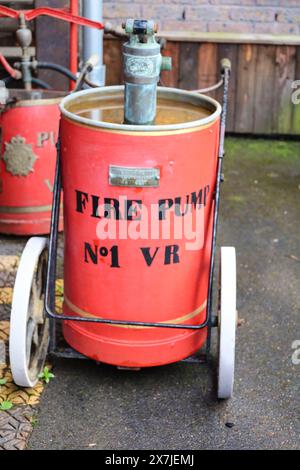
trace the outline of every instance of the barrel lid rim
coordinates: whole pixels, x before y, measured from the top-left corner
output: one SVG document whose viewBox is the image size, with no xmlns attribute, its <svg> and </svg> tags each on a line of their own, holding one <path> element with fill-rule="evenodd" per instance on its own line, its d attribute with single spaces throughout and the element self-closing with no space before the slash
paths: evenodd
<svg viewBox="0 0 300 470">
<path fill-rule="evenodd" d="M 26 107 L 43 105 L 47 106 L 48 105 L 59 104 L 64 97 L 65 97 L 67 92 L 59 90 L 36 90 L 14 89 L 9 89 L 10 98 L 16 98 L 16 101 L 10 103 L 10 107 L 14 108 L 19 107 Z M 33 97 L 33 98 L 28 95 L 32 94 L 34 96 L 34 94 L 39 95 L 37 94 L 41 93 L 45 96 L 40 97 Z M 27 93 L 28 97 L 25 97 Z M 51 96 L 46 96 L 49 94 Z M 13 94 L 16 93 L 16 96 Z"/>
<path fill-rule="evenodd" d="M 42 99 L 44 98 L 38 99 L 27 99 L 29 100 L 24 99 L 17 101 L 13 103 L 12 107 L 22 107 L 41 106 L 55 105 L 59 104 L 62 100 L 62 96 L 57 98 L 48 98 Z"/>
<path fill-rule="evenodd" d="M 222 108 L 219 102 L 210 97 L 202 94 L 176 88 L 166 87 L 158 87 L 159 91 L 181 95 L 191 96 L 197 99 L 208 102 L 215 107 L 215 111 L 207 117 L 192 121 L 177 124 L 157 125 L 138 125 L 118 124 L 101 121 L 95 121 L 91 119 L 79 116 L 74 113 L 67 110 L 65 106 L 76 98 L 82 96 L 96 94 L 102 87 L 84 90 L 70 94 L 63 98 L 59 105 L 62 115 L 70 120 L 80 124 L 86 125 L 89 127 L 106 130 L 126 132 L 154 132 L 174 131 L 197 128 L 211 124 L 220 116 Z M 102 88 L 109 92 L 120 91 L 124 89 L 124 85 L 118 85 L 116 86 L 107 86 Z"/>
</svg>

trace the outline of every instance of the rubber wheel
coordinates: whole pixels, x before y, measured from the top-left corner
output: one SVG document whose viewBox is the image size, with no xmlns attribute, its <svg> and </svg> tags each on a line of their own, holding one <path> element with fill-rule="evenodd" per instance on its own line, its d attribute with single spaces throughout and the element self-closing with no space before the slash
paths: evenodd
<svg viewBox="0 0 300 470">
<path fill-rule="evenodd" d="M 10 364 L 14 381 L 17 385 L 25 387 L 34 387 L 38 380 L 38 376 L 42 369 L 46 358 L 49 340 L 49 320 L 45 317 L 44 306 L 45 286 L 48 255 L 48 242 L 47 238 L 37 237 L 32 237 L 27 243 L 22 254 L 16 277 L 13 294 L 10 324 L 10 335 L 9 346 Z"/>
<path fill-rule="evenodd" d="M 236 255 L 234 247 L 221 247 L 220 270 L 219 308 L 219 317 L 218 321 L 219 331 L 219 359 L 218 382 L 218 398 L 223 399 L 228 399 L 232 397 L 234 380 L 235 354 L 235 345 L 237 318 L 236 303 Z"/>
</svg>

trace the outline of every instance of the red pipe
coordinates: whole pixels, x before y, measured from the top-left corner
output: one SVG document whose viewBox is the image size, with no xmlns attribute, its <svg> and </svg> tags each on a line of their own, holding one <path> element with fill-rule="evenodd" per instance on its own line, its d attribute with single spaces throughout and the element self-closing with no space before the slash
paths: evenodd
<svg viewBox="0 0 300 470">
<path fill-rule="evenodd" d="M 76 75 L 78 68 L 78 27 L 75 23 L 71 23 L 70 28 L 70 52 L 69 67 L 72 73 Z M 72 15 L 78 16 L 79 11 L 78 4 L 78 0 L 70 0 L 70 11 Z M 69 86 L 70 90 L 73 90 L 75 86 L 75 82 L 71 81 Z"/>
<path fill-rule="evenodd" d="M 104 28 L 104 24 L 94 21 L 88 19 L 71 13 L 62 9 L 53 8 L 47 7 L 43 7 L 30 10 L 15 10 L 4 6 L 0 6 L 0 17 L 9 17 L 18 19 L 22 13 L 25 20 L 30 21 L 40 16 L 47 16 L 62 20 L 71 23 L 76 23 L 77 25 L 86 26 L 92 27 L 100 30 Z M 72 0 L 70 1 L 76 1 Z"/>
<path fill-rule="evenodd" d="M 0 6 L 0 17 L 4 17 L 17 18 L 19 17 L 19 12 L 15 10 L 8 7 L 2 6 Z"/>
<path fill-rule="evenodd" d="M 21 73 L 20 71 L 13 68 L 10 65 L 2 54 L 0 54 L 0 62 L 4 68 L 12 78 L 16 79 L 20 79 L 21 77 Z"/>
</svg>

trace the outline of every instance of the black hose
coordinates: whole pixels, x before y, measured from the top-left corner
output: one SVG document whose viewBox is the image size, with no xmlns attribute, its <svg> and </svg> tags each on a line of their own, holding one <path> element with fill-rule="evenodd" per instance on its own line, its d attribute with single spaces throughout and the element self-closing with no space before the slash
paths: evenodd
<svg viewBox="0 0 300 470">
<path fill-rule="evenodd" d="M 64 75 L 71 80 L 76 82 L 76 76 L 67 68 L 61 65 L 49 62 L 37 62 L 36 67 L 39 69 L 48 69 L 56 71 Z"/>
<path fill-rule="evenodd" d="M 41 88 L 49 90 L 50 89 L 52 89 L 52 87 L 42 80 L 34 77 L 33 76 L 31 80 L 32 84 L 36 85 Z"/>
<path fill-rule="evenodd" d="M 46 89 L 52 89 L 51 86 L 42 80 L 34 77 L 33 76 L 31 82 L 41 88 Z M 20 82 L 20 80 L 16 80 L 12 77 L 10 76 L 8 76 L 1 79 L 5 84 L 7 87 L 7 85 L 11 85 L 13 83 L 19 84 Z"/>
<path fill-rule="evenodd" d="M 6 85 L 7 85 L 13 81 L 14 81 L 14 78 L 10 76 L 5 77 L 1 78 L 1 82 L 2 80 L 5 84 Z"/>
<path fill-rule="evenodd" d="M 84 82 L 91 88 L 98 88 L 99 86 L 99 85 L 90 81 L 86 75 L 84 78 Z"/>
<path fill-rule="evenodd" d="M 75 82 L 77 81 L 77 77 L 68 69 L 65 67 L 58 64 L 47 62 L 38 62 L 37 64 L 37 68 L 42 69 L 49 69 L 54 70 L 65 75 L 66 77 Z M 87 76 L 85 76 L 83 80 L 88 86 L 92 88 L 96 88 L 100 86 L 99 85 L 94 83 L 89 80 Z"/>
<path fill-rule="evenodd" d="M 63 74 L 64 75 L 71 80 L 75 82 L 77 81 L 77 77 L 68 69 L 65 67 L 58 64 L 47 62 L 38 62 L 36 66 L 39 69 L 48 69 L 56 71 Z M 38 78 L 32 77 L 32 83 L 33 83 L 45 89 L 51 89 L 51 87 L 46 83 Z M 95 88 L 100 86 L 92 82 L 85 76 L 84 78 L 84 82 L 90 87 Z M 9 76 L 2 79 L 7 85 L 10 81 L 14 80 L 13 78 Z"/>
</svg>

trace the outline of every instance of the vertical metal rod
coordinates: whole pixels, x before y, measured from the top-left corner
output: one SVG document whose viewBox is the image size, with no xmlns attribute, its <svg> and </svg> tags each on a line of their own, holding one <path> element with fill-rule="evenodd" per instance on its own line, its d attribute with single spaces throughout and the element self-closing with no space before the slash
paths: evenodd
<svg viewBox="0 0 300 470">
<path fill-rule="evenodd" d="M 60 156 L 60 132 L 59 130 L 57 145 L 56 143 L 57 152 L 56 169 L 55 174 L 52 209 L 49 245 L 49 257 L 47 269 L 45 300 L 45 305 L 54 311 L 55 305 L 55 290 L 56 268 L 56 259 L 58 236 L 61 190 L 61 179 Z M 56 350 L 56 324 L 54 319 L 50 319 L 50 342 L 49 346 L 50 352 Z"/>
<path fill-rule="evenodd" d="M 103 31 L 87 27 L 83 27 L 83 62 L 85 62 L 93 55 L 97 54 L 99 58 L 99 62 L 88 75 L 89 79 L 100 86 L 105 86 L 105 67 L 103 64 Z M 102 0 L 84 0 L 83 5 L 83 17 L 102 23 L 103 21 L 103 4 Z"/>
<path fill-rule="evenodd" d="M 69 66 L 72 73 L 76 76 L 78 69 L 78 26 L 74 23 L 70 23 L 70 53 Z M 78 4 L 78 0 L 70 0 L 70 12 L 74 15 L 78 15 L 79 9 Z M 75 84 L 71 79 L 69 87 L 73 91 Z"/>
<path fill-rule="evenodd" d="M 213 224 L 212 247 L 210 266 L 209 286 L 208 293 L 208 306 L 207 304 L 208 311 L 209 323 L 211 327 L 212 315 L 212 304 L 213 282 L 215 260 L 216 248 L 217 227 L 219 214 L 220 192 L 220 188 L 222 173 L 222 166 L 224 154 L 225 131 L 226 127 L 226 122 L 228 103 L 228 92 L 230 72 L 230 68 L 224 67 L 224 81 L 223 98 L 221 120 L 220 127 L 219 148 L 218 157 L 217 174 L 215 192 L 215 206 Z M 210 350 L 211 338 L 211 328 L 209 326 L 206 346 L 207 354 Z"/>
</svg>

